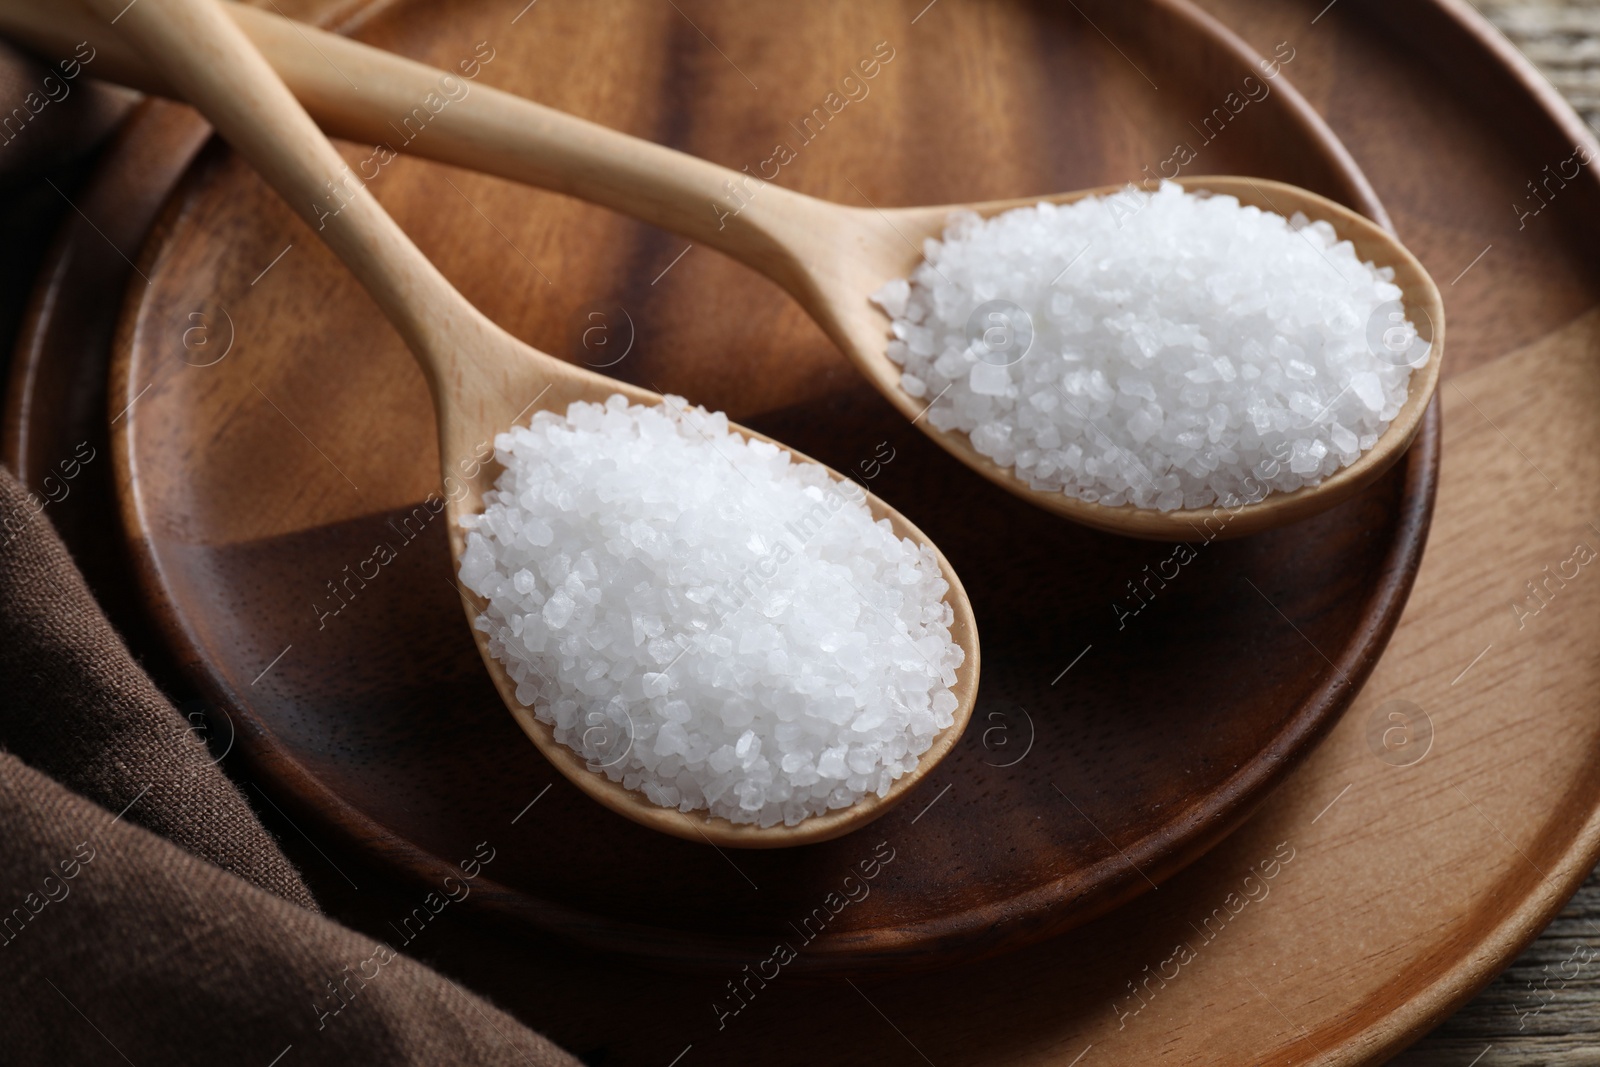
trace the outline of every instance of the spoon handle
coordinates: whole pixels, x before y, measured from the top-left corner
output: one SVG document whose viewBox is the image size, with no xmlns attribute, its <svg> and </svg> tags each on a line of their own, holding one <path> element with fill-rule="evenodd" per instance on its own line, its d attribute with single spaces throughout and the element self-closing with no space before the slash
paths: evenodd
<svg viewBox="0 0 1600 1067">
<path fill-rule="evenodd" d="M 378 146 L 358 167 L 366 177 L 379 173 L 388 153 L 402 151 L 578 197 L 659 226 L 725 252 L 783 282 L 791 280 L 786 251 L 815 238 L 826 204 L 771 183 L 786 157 L 775 147 L 739 172 L 588 121 L 474 81 L 494 62 L 492 40 L 467 49 L 453 70 L 442 70 L 242 4 L 220 3 L 329 135 Z M 98 20 L 86 18 L 75 0 L 41 5 L 37 0 L 0 0 L 0 30 L 48 54 L 69 54 L 78 42 L 88 40 L 97 51 L 88 72 L 154 93 L 195 99 L 159 65 L 151 65 Z M 103 9 L 110 1 L 81 0 Z M 530 25 L 513 31 L 536 32 Z"/>
<path fill-rule="evenodd" d="M 452 372 L 467 339 L 496 328 L 465 300 L 390 218 L 247 37 L 215 0 L 84 0 L 91 9 L 111 23 L 107 36 L 124 37 L 183 99 L 191 103 L 325 241 L 364 286 L 416 354 L 435 389 Z"/>
</svg>

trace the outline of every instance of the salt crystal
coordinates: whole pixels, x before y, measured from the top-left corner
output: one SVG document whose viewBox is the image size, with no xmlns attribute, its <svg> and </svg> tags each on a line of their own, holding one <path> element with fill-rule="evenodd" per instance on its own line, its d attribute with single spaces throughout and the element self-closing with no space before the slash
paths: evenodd
<svg viewBox="0 0 1600 1067">
<path fill-rule="evenodd" d="M 950 218 L 944 239 L 924 242 L 926 261 L 910 278 L 887 283 L 874 298 L 892 318 L 904 390 L 917 398 L 937 397 L 926 421 L 941 432 L 965 432 L 977 450 L 1033 486 L 1106 505 L 1130 500 L 1166 511 L 1259 490 L 1285 491 L 1319 482 L 1372 447 L 1404 403 L 1412 370 L 1367 336 L 1373 330 L 1407 329 L 1388 306 L 1398 297 L 1391 268 L 1364 263 L 1327 223 L 1243 207 L 1231 196 L 1189 194 L 1170 182 L 1151 193 L 1130 187 L 1111 197 L 1017 209 L 983 221 L 966 212 Z M 996 300 L 1013 305 L 1005 319 L 1019 333 L 1032 326 L 1027 353 L 1002 367 L 968 353 L 974 315 L 991 322 Z"/>
<path fill-rule="evenodd" d="M 468 516 L 460 581 L 489 602 L 475 626 L 488 634 L 488 649 L 516 681 L 516 698 L 601 773 L 661 805 L 763 826 L 789 825 L 888 789 L 932 745 L 931 706 L 947 726 L 957 701 L 950 689 L 964 653 L 951 639 L 948 588 L 932 552 L 874 522 L 859 489 L 770 445 L 730 432 L 725 418 L 670 397 L 659 407 L 630 406 L 618 395 L 605 405 L 574 403 L 564 417 L 543 411 L 494 441 L 503 470 L 481 516 Z"/>
<path fill-rule="evenodd" d="M 973 393 L 986 396 L 1005 396 L 1010 386 L 1010 375 L 1004 367 L 981 361 L 972 364 L 968 381 L 969 387 Z"/>
<path fill-rule="evenodd" d="M 1362 372 L 1353 376 L 1349 386 L 1368 411 L 1378 411 L 1383 407 L 1385 396 L 1382 386 L 1375 374 L 1368 372 Z"/>
</svg>

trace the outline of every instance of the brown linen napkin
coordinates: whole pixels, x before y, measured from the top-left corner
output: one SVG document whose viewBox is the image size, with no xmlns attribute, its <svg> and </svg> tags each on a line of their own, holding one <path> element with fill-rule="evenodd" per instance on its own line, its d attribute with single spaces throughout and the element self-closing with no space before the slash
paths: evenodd
<svg viewBox="0 0 1600 1067">
<path fill-rule="evenodd" d="M 316 910 L 314 899 L 230 780 L 219 769 L 193 729 L 134 662 L 94 600 L 60 540 L 39 513 L 46 500 L 25 490 L 7 470 L 0 488 L 0 747 L 86 798 L 178 844 L 192 853 L 300 906 Z"/>
<path fill-rule="evenodd" d="M 438 973 L 318 914 L 309 890 L 187 720 L 162 695 L 113 630 L 51 525 L 43 502 L 0 466 L 0 977 L 9 996 L 0 1011 L 0 1064 L 161 1064 L 482 1064 L 554 1067 L 578 1062 L 539 1035 Z M 25 135 L 0 144 L 0 190 L 45 188 L 38 176 L 82 156 L 127 108 L 119 92 L 85 82 L 29 119 Z M 51 72 L 0 43 L 0 116 L 25 103 Z"/>
<path fill-rule="evenodd" d="M 6 1062 L 19 1064 L 110 1063 L 122 1058 L 136 1064 L 313 1063 L 558 1065 L 577 1062 L 508 1016 L 429 969 L 355 932 L 269 894 L 74 794 L 13 756 L 0 756 L 0 960 L 13 993 L 0 1019 L 0 1045 Z"/>
<path fill-rule="evenodd" d="M 237 790 L 190 735 L 190 724 L 163 698 L 109 626 L 36 501 L 0 467 L 0 748 L 0 848 L 0 969 L 13 993 L 0 1018 L 0 1060 L 9 1063 L 250 1063 L 515 1064 L 536 1067 L 577 1063 L 547 1040 L 436 972 L 315 913 L 309 892 Z"/>
</svg>

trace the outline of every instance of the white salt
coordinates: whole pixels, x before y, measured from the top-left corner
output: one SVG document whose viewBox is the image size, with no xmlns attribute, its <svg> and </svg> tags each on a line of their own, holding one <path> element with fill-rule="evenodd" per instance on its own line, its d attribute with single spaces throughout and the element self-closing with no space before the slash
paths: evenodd
<svg viewBox="0 0 1600 1067">
<path fill-rule="evenodd" d="M 902 388 L 914 398 L 939 397 L 926 416 L 936 429 L 966 433 L 977 450 L 1034 487 L 1093 502 L 1169 510 L 1233 504 L 1317 484 L 1371 448 L 1405 402 L 1410 374 L 1430 358 L 1429 346 L 1403 316 L 1392 269 L 1362 262 L 1329 224 L 1244 207 L 1234 197 L 1189 194 L 1171 182 L 1150 193 L 1130 187 L 1113 196 L 1017 209 L 986 220 L 971 213 L 952 214 L 943 241 L 929 240 L 912 278 L 890 281 L 873 297 L 893 320 L 888 356 L 903 367 Z"/>
<path fill-rule="evenodd" d="M 862 490 L 772 445 L 729 431 L 727 419 L 669 396 L 661 407 L 631 406 L 615 395 L 605 405 L 574 403 L 564 417 L 544 412 L 495 440 L 496 458 L 505 467 L 480 516 L 469 517 L 460 580 L 490 604 L 475 624 L 517 685 L 516 697 L 596 770 L 662 806 L 708 811 L 738 823 L 791 824 L 887 790 L 953 721 L 955 672 L 964 654 L 951 639 L 947 586 L 931 548 L 895 536 L 887 520 L 872 521 Z"/>
</svg>

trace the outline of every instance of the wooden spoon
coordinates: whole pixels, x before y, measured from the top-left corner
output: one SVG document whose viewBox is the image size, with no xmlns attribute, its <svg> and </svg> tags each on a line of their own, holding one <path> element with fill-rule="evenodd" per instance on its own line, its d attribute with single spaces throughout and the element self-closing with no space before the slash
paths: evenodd
<svg viewBox="0 0 1600 1067">
<path fill-rule="evenodd" d="M 927 207 L 851 207 L 813 198 L 475 83 L 465 94 L 428 114 L 425 133 L 404 145 L 406 151 L 586 199 L 710 245 L 764 273 L 788 291 L 890 402 L 949 453 L 1002 488 L 1068 519 L 1118 534 L 1160 540 L 1207 540 L 1239 536 L 1295 522 L 1339 503 L 1375 480 L 1407 450 L 1437 387 L 1445 337 L 1441 295 L 1423 267 L 1387 230 L 1341 205 L 1293 185 L 1245 177 L 1195 177 L 1179 182 L 1188 189 L 1212 191 L 1287 216 L 1297 212 L 1331 223 L 1362 259 L 1393 268 L 1408 318 L 1431 344 L 1427 362 L 1412 373 L 1407 401 L 1373 449 L 1317 485 L 1239 507 L 1169 511 L 1088 503 L 1055 491 L 1038 491 L 976 451 L 964 432 L 939 432 L 924 416 L 928 405 L 899 388 L 900 368 L 886 357 L 890 321 L 867 297 L 890 279 L 908 276 L 921 260 L 923 239 L 940 236 L 952 210 L 988 215 L 1045 200 L 1061 203 L 1116 190 L 1111 186 L 1042 197 Z M 327 131 L 335 136 L 382 145 L 396 140 L 392 118 L 410 114 L 447 85 L 466 86 L 463 78 L 258 10 L 231 3 L 225 6 Z M 41 5 L 32 0 L 0 0 L 0 29 L 47 53 L 67 54 L 85 38 L 100 50 L 90 70 L 151 92 L 171 94 L 171 76 L 150 66 L 66 3 Z"/>
<path fill-rule="evenodd" d="M 467 302 L 411 242 L 360 183 L 351 183 L 343 160 L 245 35 L 213 0 L 90 0 L 164 75 L 313 227 L 362 283 L 406 341 L 422 367 L 434 399 L 445 478 L 464 481 L 468 490 L 447 498 L 451 551 L 458 561 L 466 546 L 460 518 L 482 510 L 482 497 L 498 468 L 469 462 L 523 413 L 536 408 L 563 411 L 573 401 L 601 402 L 619 392 L 633 404 L 660 405 L 663 397 L 546 356 L 503 331 Z M 896 804 L 949 752 L 970 719 L 979 674 L 979 647 L 970 602 L 949 562 L 935 549 L 955 618 L 951 633 L 966 655 L 957 675 L 955 722 L 941 733 L 913 771 L 898 779 L 884 798 L 872 797 L 789 827 L 760 828 L 661 807 L 595 771 L 515 698 L 515 684 L 486 649 L 487 635 L 473 628 L 474 639 L 504 702 L 545 756 L 592 798 L 636 822 L 685 839 L 750 848 L 783 847 L 825 840 L 862 826 Z M 922 531 L 870 493 L 866 498 L 874 518 L 888 518 L 898 536 L 931 545 Z M 481 598 L 463 593 L 471 620 L 487 607 Z M 750 438 L 771 440 L 749 430 L 733 427 Z"/>
</svg>

